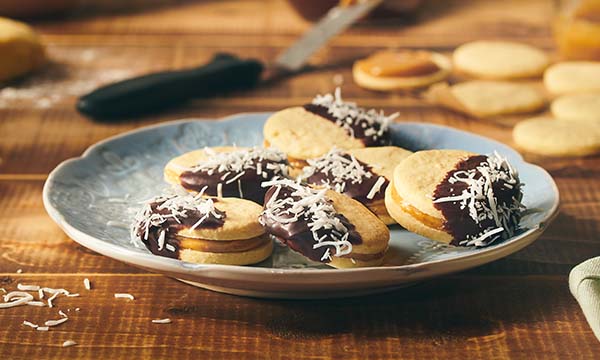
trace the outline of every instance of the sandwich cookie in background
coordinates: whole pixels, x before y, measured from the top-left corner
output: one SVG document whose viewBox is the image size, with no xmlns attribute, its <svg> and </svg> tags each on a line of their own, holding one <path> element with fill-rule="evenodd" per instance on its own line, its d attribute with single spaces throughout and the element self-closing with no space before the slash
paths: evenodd
<svg viewBox="0 0 600 360">
<path fill-rule="evenodd" d="M 464 44 L 455 49 L 453 56 L 453 60 L 454 66 L 458 72 L 463 73 L 476 78 L 495 79 L 510 79 L 536 77 L 540 77 L 549 64 L 549 59 L 546 53 L 541 50 L 529 45 L 520 43 L 503 41 L 484 41 L 476 41 Z"/>
<path fill-rule="evenodd" d="M 386 224 L 394 224 L 395 220 L 389 216 L 385 206 L 384 199 L 385 190 L 392 178 L 394 167 L 413 152 L 394 146 L 355 149 L 344 151 L 334 148 L 322 157 L 307 160 L 308 164 L 300 176 L 301 181 L 316 187 L 325 187 L 350 197 L 360 202 L 373 212 Z"/>
<path fill-rule="evenodd" d="M 477 118 L 484 118 L 496 116 L 534 112 L 544 107 L 546 103 L 545 96 L 541 90 L 531 84 L 483 80 L 474 80 L 450 85 L 443 83 L 432 85 L 425 94 L 425 98 L 430 102 Z"/>
<path fill-rule="evenodd" d="M 445 56 L 441 54 L 425 51 L 397 50 L 388 50 L 374 53 L 370 56 L 354 63 L 353 70 L 354 81 L 360 86 L 367 89 L 379 91 L 387 91 L 418 88 L 426 86 L 444 80 L 450 75 L 452 68 L 451 61 Z"/>
<path fill-rule="evenodd" d="M 314 261 L 323 263 L 336 268 L 347 268 L 377 266 L 382 263 L 388 247 L 390 232 L 386 225 L 376 216 L 360 203 L 346 196 L 325 188 L 317 189 L 286 179 L 265 183 L 269 188 L 266 195 L 264 207 L 259 219 L 266 232 L 291 249 Z"/>
<path fill-rule="evenodd" d="M 158 196 L 146 202 L 136 215 L 132 229 L 132 235 L 135 244 L 142 242 L 153 254 L 195 263 L 245 265 L 257 263 L 269 257 L 273 249 L 273 244 L 257 220 L 262 210 L 261 206 L 253 202 L 236 198 L 218 198 L 203 197 L 202 191 L 195 195 L 181 191 Z"/>
<path fill-rule="evenodd" d="M 318 95 L 307 105 L 284 109 L 272 115 L 265 124 L 263 131 L 266 146 L 274 146 L 287 154 L 291 165 L 295 167 L 302 167 L 306 159 L 314 158 L 325 155 L 333 146 L 344 150 L 377 146 L 390 145 L 389 123 L 398 115 L 385 116 L 383 112 L 372 109 L 368 110 L 360 107 L 354 103 L 343 101 L 339 87 L 334 94 Z"/>
<path fill-rule="evenodd" d="M 250 148 L 236 147 L 213 147 L 189 152 L 173 159 L 167 164 L 164 170 L 164 176 L 166 181 L 172 184 L 179 185 L 191 192 L 198 192 L 204 189 L 206 195 L 221 197 L 236 197 L 253 201 L 262 204 L 266 190 L 261 185 L 262 181 L 267 181 L 277 177 L 287 177 L 288 162 L 285 154 L 273 148 L 254 147 Z"/>
<path fill-rule="evenodd" d="M 522 185 L 514 168 L 503 158 L 496 154 L 487 156 L 458 150 L 428 150 L 414 153 L 408 157 L 395 168 L 392 182 L 387 188 L 385 202 L 390 215 L 401 225 L 408 230 L 437 241 L 462 246 L 485 246 L 502 239 L 512 237 L 518 227 L 523 207 L 521 203 L 522 193 L 521 189 Z"/>
</svg>

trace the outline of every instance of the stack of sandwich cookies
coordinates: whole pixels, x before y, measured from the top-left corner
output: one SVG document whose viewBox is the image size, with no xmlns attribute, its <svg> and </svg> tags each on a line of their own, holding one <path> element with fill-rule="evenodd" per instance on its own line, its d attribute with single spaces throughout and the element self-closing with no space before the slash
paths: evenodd
<svg viewBox="0 0 600 360">
<path fill-rule="evenodd" d="M 205 194 L 220 197 L 237 197 L 254 201 L 262 205 L 266 189 L 260 186 L 263 181 L 268 181 L 276 177 L 287 177 L 287 158 L 285 154 L 275 149 L 256 147 L 251 148 L 231 147 L 214 147 L 190 152 L 173 159 L 165 167 L 164 174 L 166 181 L 172 184 L 181 186 L 191 192 L 198 192 L 205 188 Z"/>
<path fill-rule="evenodd" d="M 497 154 L 486 156 L 455 150 L 429 150 L 415 153 L 407 158 L 395 168 L 393 180 L 386 192 L 385 202 L 390 215 L 401 225 L 411 231 L 429 238 L 454 245 L 469 246 L 486 246 L 498 240 L 512 236 L 518 227 L 523 207 L 521 203 L 522 194 L 521 189 L 522 185 L 517 174 L 509 163 Z"/>
<path fill-rule="evenodd" d="M 264 184 L 270 187 L 266 194 L 264 208 L 259 220 L 268 233 L 293 250 L 314 261 L 321 262 L 337 268 L 376 266 L 381 264 L 387 249 L 390 235 L 387 227 L 372 213 L 357 201 L 329 189 L 314 189 L 290 180 L 279 180 Z"/>
<path fill-rule="evenodd" d="M 265 234 L 257 219 L 262 209 L 257 203 L 235 198 L 207 198 L 200 194 L 178 193 L 162 195 L 149 200 L 138 213 L 133 224 L 132 233 L 133 238 L 143 243 L 153 254 L 182 260 L 186 262 L 239 265 L 245 265 L 257 263 L 269 257 L 273 249 L 272 241 Z"/>
<path fill-rule="evenodd" d="M 314 98 L 312 102 L 303 106 L 288 108 L 274 114 L 265 122 L 264 131 L 265 145 L 276 147 L 287 153 L 291 165 L 299 167 L 303 165 L 304 160 L 321 156 L 334 147 L 346 150 L 375 146 L 390 145 L 389 123 L 398 115 L 387 116 L 373 109 L 369 110 L 359 107 L 355 103 L 342 101 L 339 87 L 334 94 L 319 95 Z"/>
<path fill-rule="evenodd" d="M 386 224 L 394 224 L 395 220 L 389 216 L 384 203 L 385 190 L 392 178 L 394 167 L 412 153 L 410 151 L 394 146 L 385 146 L 350 150 L 344 151 L 334 148 L 322 157 L 307 160 L 308 164 L 300 176 L 301 181 L 317 187 L 325 187 L 350 197 L 360 202 L 368 208 Z"/>
</svg>

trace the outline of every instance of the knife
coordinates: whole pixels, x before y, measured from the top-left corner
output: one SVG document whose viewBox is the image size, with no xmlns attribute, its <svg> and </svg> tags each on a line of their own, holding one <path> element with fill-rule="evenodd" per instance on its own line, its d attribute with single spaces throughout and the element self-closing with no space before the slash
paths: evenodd
<svg viewBox="0 0 600 360">
<path fill-rule="evenodd" d="M 300 72 L 305 68 L 306 61 L 316 51 L 326 44 L 329 39 L 341 32 L 380 4 L 384 0 L 364 0 L 351 5 L 334 7 L 314 26 L 295 43 L 278 56 L 272 66 L 266 66 L 256 59 L 243 59 L 231 54 L 219 53 L 208 63 L 196 68 L 148 74 L 103 86 L 79 98 L 76 107 L 81 113 L 99 120 L 113 120 L 160 111 L 194 98 L 204 98 L 220 95 L 233 91 L 253 88 L 266 81 Z"/>
</svg>

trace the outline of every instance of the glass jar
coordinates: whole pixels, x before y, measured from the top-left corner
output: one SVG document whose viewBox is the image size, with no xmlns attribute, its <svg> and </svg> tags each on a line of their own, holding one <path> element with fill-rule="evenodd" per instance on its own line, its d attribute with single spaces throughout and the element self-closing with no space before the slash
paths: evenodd
<svg viewBox="0 0 600 360">
<path fill-rule="evenodd" d="M 600 0 L 557 0 L 558 12 L 554 22 L 554 34 L 560 56 L 564 59 L 575 60 L 595 60 L 600 61 Z"/>
</svg>

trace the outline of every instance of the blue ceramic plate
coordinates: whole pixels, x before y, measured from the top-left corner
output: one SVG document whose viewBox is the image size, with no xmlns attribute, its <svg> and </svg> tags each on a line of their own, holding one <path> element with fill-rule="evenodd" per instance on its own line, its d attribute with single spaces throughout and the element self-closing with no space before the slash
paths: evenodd
<svg viewBox="0 0 600 360">
<path fill-rule="evenodd" d="M 152 197 L 167 186 L 162 179 L 163 166 L 172 158 L 185 152 L 208 146 L 236 145 L 247 146 L 262 144 L 262 127 L 269 114 L 265 113 L 235 115 L 223 120 L 182 120 L 144 128 L 117 136 L 93 145 L 81 157 L 68 160 L 59 165 L 50 175 L 44 187 L 44 205 L 52 218 L 75 242 L 107 256 L 152 271 L 175 277 L 198 286 L 230 293 L 255 296 L 299 298 L 345 296 L 368 293 L 402 286 L 428 278 L 473 267 L 501 258 L 521 249 L 535 240 L 557 213 L 559 198 L 557 187 L 548 173 L 539 167 L 525 162 L 516 151 L 498 142 L 473 134 L 441 126 L 417 123 L 399 123 L 392 126 L 393 143 L 411 150 L 433 149 L 461 149 L 484 154 L 496 151 L 507 157 L 519 172 L 521 180 L 525 183 L 523 203 L 531 210 L 521 221 L 522 231 L 510 239 L 483 249 L 455 247 L 432 241 L 397 227 L 392 227 L 389 253 L 382 267 L 340 270 L 309 262 L 282 246 L 277 246 L 271 258 L 254 266 L 206 265 L 193 264 L 155 255 L 131 242 L 129 231 L 130 220 L 142 201 Z"/>
</svg>

